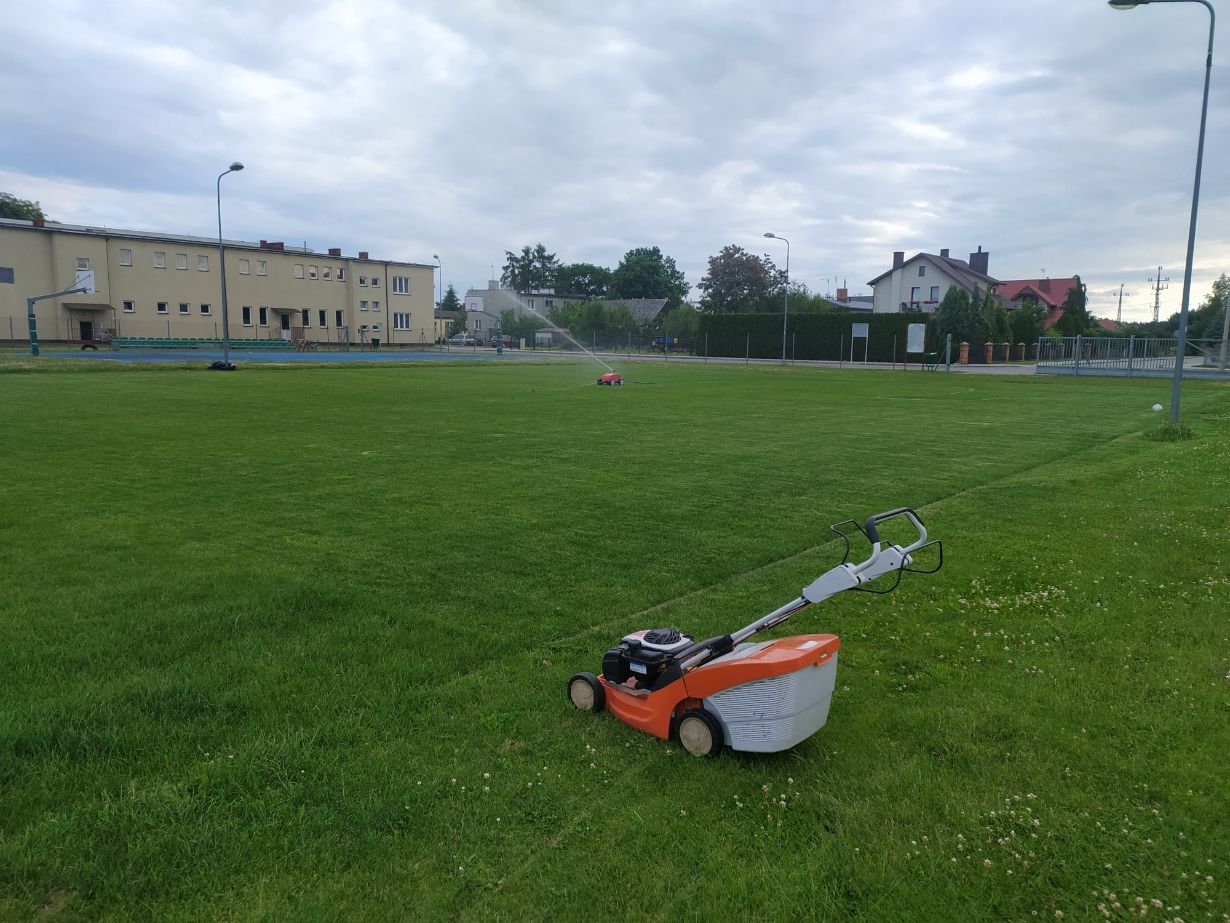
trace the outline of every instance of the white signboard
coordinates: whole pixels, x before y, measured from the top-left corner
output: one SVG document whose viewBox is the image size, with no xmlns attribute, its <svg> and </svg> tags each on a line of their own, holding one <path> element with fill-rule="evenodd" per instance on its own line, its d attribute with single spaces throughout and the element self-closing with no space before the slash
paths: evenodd
<svg viewBox="0 0 1230 923">
<path fill-rule="evenodd" d="M 907 328 L 907 344 L 906 349 L 907 353 L 921 353 L 925 352 L 925 335 L 926 325 L 921 323 L 909 324 Z"/>
<path fill-rule="evenodd" d="M 82 288 L 86 289 L 87 293 L 95 293 L 95 275 L 93 270 L 77 270 L 74 288 Z"/>
<path fill-rule="evenodd" d="M 869 323 L 852 323 L 851 339 L 860 338 L 869 338 Z"/>
</svg>

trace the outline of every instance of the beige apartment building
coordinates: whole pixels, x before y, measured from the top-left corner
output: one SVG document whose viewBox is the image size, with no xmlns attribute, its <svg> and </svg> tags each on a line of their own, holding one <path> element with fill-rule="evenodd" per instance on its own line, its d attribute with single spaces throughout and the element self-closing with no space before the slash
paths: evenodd
<svg viewBox="0 0 1230 923">
<path fill-rule="evenodd" d="M 0 340 L 28 343 L 27 298 L 72 288 L 78 272 L 92 271 L 95 291 L 36 302 L 35 314 L 40 342 L 91 341 L 109 334 L 118 337 L 219 339 L 222 334 L 221 285 L 217 239 L 0 218 Z M 427 344 L 435 342 L 434 265 L 374 259 L 365 251 L 345 257 L 337 247 L 324 252 L 263 240 L 259 242 L 224 241 L 229 330 L 231 339 L 300 339 L 325 345 L 357 344 L 374 339 L 390 345 Z"/>
</svg>

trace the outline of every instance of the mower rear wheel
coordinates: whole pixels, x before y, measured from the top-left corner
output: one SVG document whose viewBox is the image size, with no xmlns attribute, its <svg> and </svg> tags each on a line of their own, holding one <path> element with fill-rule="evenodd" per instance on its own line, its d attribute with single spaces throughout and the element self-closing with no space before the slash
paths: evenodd
<svg viewBox="0 0 1230 923">
<path fill-rule="evenodd" d="M 575 675 L 569 680 L 567 689 L 569 699 L 576 708 L 583 711 L 598 712 L 604 709 L 605 701 L 605 692 L 598 678 L 593 673 L 583 672 Z"/>
<path fill-rule="evenodd" d="M 700 757 L 715 757 L 721 752 L 724 742 L 723 730 L 717 719 L 709 712 L 702 708 L 688 710 L 678 720 L 676 726 L 676 735 L 681 745 L 690 754 Z"/>
</svg>

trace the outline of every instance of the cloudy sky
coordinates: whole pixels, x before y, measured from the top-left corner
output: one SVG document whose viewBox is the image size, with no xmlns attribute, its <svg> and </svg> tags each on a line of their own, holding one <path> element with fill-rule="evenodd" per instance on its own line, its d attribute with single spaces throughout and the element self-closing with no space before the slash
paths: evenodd
<svg viewBox="0 0 1230 923">
<path fill-rule="evenodd" d="M 1152 316 L 1151 277 L 1163 266 L 1162 316 L 1179 308 L 1208 27 L 1207 11 L 1196 3 L 1159 3 L 1120 13 L 1099 0 L 847 0 L 743 2 L 531 0 L 419 2 L 404 0 L 221 0 L 211 3 L 134 0 L 8 0 L 0 82 L 0 190 L 39 200 L 50 217 L 64 222 L 215 235 L 214 177 L 236 158 L 248 169 L 223 181 L 226 237 L 271 239 L 427 263 L 440 254 L 445 285 L 482 286 L 510 249 L 541 241 L 562 260 L 614 265 L 632 247 L 658 245 L 697 285 L 711 256 L 732 242 L 784 263 L 784 246 L 761 237 L 768 230 L 791 239 L 791 276 L 822 292 L 845 280 L 856 295 L 891 263 L 891 251 L 990 250 L 990 274 L 999 278 L 1082 275 L 1096 313 L 1114 317 L 1119 283 L 1125 283 L 1124 317 Z M 1229 58 L 1216 49 L 1192 298 L 1197 305 L 1218 273 L 1230 270 Z"/>
</svg>

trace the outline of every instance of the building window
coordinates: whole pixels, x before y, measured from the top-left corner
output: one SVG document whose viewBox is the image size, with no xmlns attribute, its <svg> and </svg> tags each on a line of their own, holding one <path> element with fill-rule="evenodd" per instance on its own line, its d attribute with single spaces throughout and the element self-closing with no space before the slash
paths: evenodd
<svg viewBox="0 0 1230 923">
<path fill-rule="evenodd" d="M 197 267 L 198 271 L 207 272 L 209 268 L 209 259 L 207 255 L 198 255 L 197 260 Z"/>
<path fill-rule="evenodd" d="M 372 325 L 372 332 L 379 332 L 381 329 L 381 324 L 377 323 Z"/>
<path fill-rule="evenodd" d="M 250 274 L 250 263 L 248 259 L 239 259 L 239 273 L 246 275 Z"/>
<path fill-rule="evenodd" d="M 393 290 L 394 294 L 399 294 L 410 295 L 410 278 L 403 276 L 393 276 Z"/>
<path fill-rule="evenodd" d="M 188 255 L 185 253 L 175 253 L 176 261 L 176 268 L 179 270 L 187 270 L 188 266 Z"/>
<path fill-rule="evenodd" d="M 211 305 L 207 303 L 200 303 L 200 312 L 202 316 L 206 316 L 210 315 L 211 311 Z"/>
<path fill-rule="evenodd" d="M 87 258 L 78 257 L 76 260 L 76 269 L 80 271 L 89 269 L 89 259 Z"/>
<path fill-rule="evenodd" d="M 345 281 L 346 276 L 345 275 L 346 271 L 345 268 L 339 268 L 337 271 L 337 280 L 340 282 Z"/>
<path fill-rule="evenodd" d="M 373 300 L 371 306 L 372 311 L 381 311 L 381 302 L 377 300 Z"/>
<path fill-rule="evenodd" d="M 917 286 L 911 287 L 910 304 L 917 304 L 921 298 L 921 288 Z"/>
<path fill-rule="evenodd" d="M 252 310 L 251 306 L 243 306 L 241 311 L 242 315 L 242 326 L 252 326 Z"/>
<path fill-rule="evenodd" d="M 162 251 L 155 251 L 153 254 L 153 262 L 154 268 L 162 269 L 166 269 L 166 254 Z"/>
<path fill-rule="evenodd" d="M 294 264 L 294 278 L 301 279 L 305 278 L 304 268 L 304 264 Z"/>
<path fill-rule="evenodd" d="M 918 270 L 918 277 L 924 277 L 925 275 L 926 265 L 919 265 Z"/>
<path fill-rule="evenodd" d="M 259 319 L 259 327 L 268 327 L 268 306 L 261 306 L 258 313 Z"/>
<path fill-rule="evenodd" d="M 179 303 L 179 313 L 182 315 L 186 315 L 190 314 L 190 303 Z"/>
<path fill-rule="evenodd" d="M 482 330 L 482 322 L 480 318 L 475 318 L 473 322 L 474 327 L 475 331 Z"/>
<path fill-rule="evenodd" d="M 121 248 L 119 260 L 120 265 L 130 267 L 132 266 L 132 249 Z"/>
<path fill-rule="evenodd" d="M 380 278 L 373 276 L 371 279 L 371 287 L 375 288 L 380 286 Z"/>
<path fill-rule="evenodd" d="M 939 300 L 939 286 L 937 285 L 935 286 L 931 286 L 930 291 L 930 301 L 934 303 Z"/>
<path fill-rule="evenodd" d="M 322 328 L 327 328 L 327 311 L 321 308 L 318 312 L 318 326 Z"/>
<path fill-rule="evenodd" d="M 342 310 L 335 310 L 335 326 L 339 328 L 344 327 L 344 316 Z"/>
<path fill-rule="evenodd" d="M 301 309 L 302 326 L 306 328 L 310 326 L 310 313 L 309 309 Z"/>
<path fill-rule="evenodd" d="M 360 311 L 368 311 L 368 300 L 360 300 Z"/>
<path fill-rule="evenodd" d="M 257 275 L 262 276 L 267 276 L 267 260 L 256 260 L 257 271 Z"/>
<path fill-rule="evenodd" d="M 317 266 L 313 265 L 309 265 L 308 270 L 308 275 L 309 279 L 314 280 L 318 278 L 318 270 Z"/>
<path fill-rule="evenodd" d="M 156 310 L 158 314 L 168 314 L 168 303 L 164 301 L 160 301 L 156 303 Z"/>
<path fill-rule="evenodd" d="M 322 269 L 322 278 L 327 281 L 332 279 L 332 270 L 329 266 Z"/>
<path fill-rule="evenodd" d="M 124 300 L 122 303 L 124 313 L 133 313 L 135 310 L 135 305 L 134 301 L 130 300 Z"/>
<path fill-rule="evenodd" d="M 394 314 L 393 325 L 393 329 L 406 331 L 411 330 L 411 314 L 398 312 Z"/>
<path fill-rule="evenodd" d="M 368 277 L 361 275 L 359 277 L 359 285 L 362 287 L 367 287 L 368 283 Z"/>
</svg>

